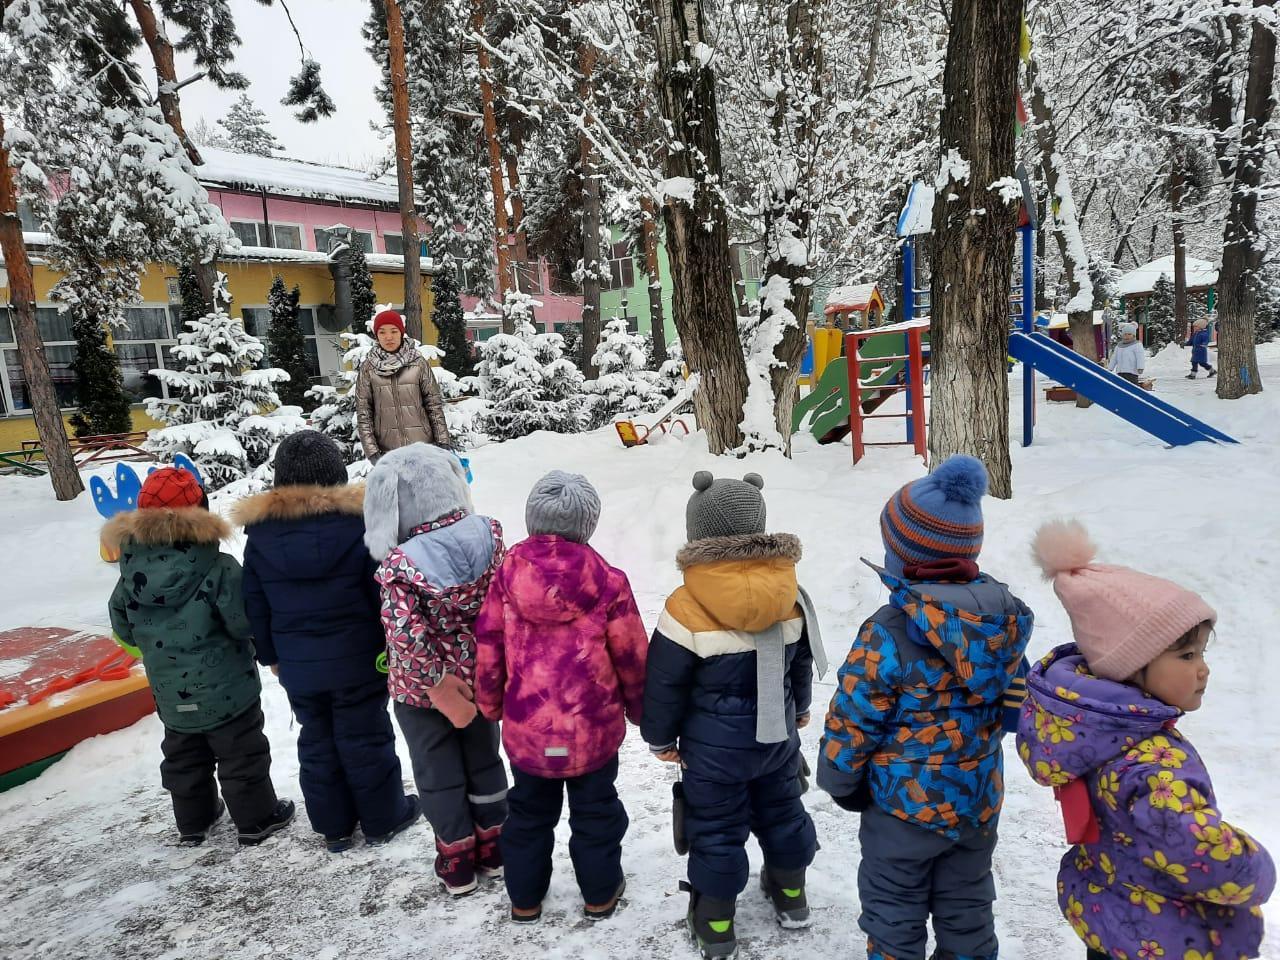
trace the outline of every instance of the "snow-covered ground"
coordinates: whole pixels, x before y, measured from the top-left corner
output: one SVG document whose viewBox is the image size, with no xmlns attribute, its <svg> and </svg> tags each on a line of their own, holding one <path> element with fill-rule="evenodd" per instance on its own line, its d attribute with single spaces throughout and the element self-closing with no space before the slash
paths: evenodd
<svg viewBox="0 0 1280 960">
<path fill-rule="evenodd" d="M 546 920 L 534 929 L 512 927 L 500 883 L 458 901 L 443 894 L 432 878 L 432 834 L 424 822 L 387 847 L 330 857 L 318 845 L 301 815 L 290 830 L 259 848 L 241 850 L 225 826 L 199 849 L 177 847 L 168 800 L 158 779 L 160 724 L 153 716 L 124 731 L 86 742 L 35 781 L 0 796 L 0 957 L 326 958 L 694 957 L 683 933 L 682 861 L 671 851 L 669 768 L 652 761 L 633 730 L 623 748 L 620 788 L 633 822 L 624 847 L 629 889 L 617 918 L 591 927 L 581 917 L 562 826 Z M 983 568 L 1010 582 L 1037 612 L 1034 655 L 1068 638 L 1067 617 L 1029 562 L 1028 543 L 1039 521 L 1074 514 L 1088 524 L 1108 561 L 1136 565 L 1198 588 L 1222 614 L 1210 659 L 1215 670 L 1204 708 L 1182 725 L 1207 759 L 1224 813 L 1280 854 L 1275 745 L 1280 742 L 1280 647 L 1277 643 L 1280 515 L 1274 481 L 1280 470 L 1280 392 L 1228 403 L 1215 400 L 1211 381 L 1183 381 L 1188 353 L 1174 349 L 1152 363 L 1160 395 L 1241 439 L 1238 448 L 1201 444 L 1172 451 L 1104 411 L 1041 403 L 1036 446 L 1014 451 L 1015 500 L 988 503 Z M 726 476 L 754 470 L 765 476 L 770 528 L 797 533 L 806 545 L 800 575 L 821 608 L 829 660 L 840 663 L 853 630 L 885 597 L 858 557 L 879 555 L 878 512 L 896 486 L 924 472 L 905 447 L 876 448 L 855 469 L 847 445 L 824 448 L 799 437 L 794 461 L 766 454 L 740 462 L 709 457 L 700 438 L 663 439 L 625 451 L 609 429 L 583 436 L 537 435 L 473 452 L 476 506 L 503 521 L 511 543 L 523 536 L 523 503 L 532 480 L 551 467 L 585 472 L 601 491 L 605 511 L 593 545 L 629 574 L 648 624 L 679 579 L 672 557 L 683 541 L 685 505 L 693 472 L 704 467 Z M 0 626 L 49 625 L 106 629 L 105 603 L 116 573 L 97 559 L 97 517 L 87 495 L 69 506 L 53 503 L 45 480 L 0 478 L 0 546 L 5 559 Z M 1062 832 L 1050 793 L 1030 783 L 1008 743 L 1008 794 L 996 859 L 1002 956 L 1015 960 L 1080 957 L 1084 951 L 1056 910 L 1054 886 Z M 753 881 L 741 901 L 738 926 L 743 958 L 861 957 L 863 939 L 858 929 L 856 820 L 814 789 L 806 798 L 823 844 L 811 873 L 812 930 L 779 931 Z M 293 728 L 285 697 L 264 671 L 265 701 L 279 790 L 300 800 Z M 1263 349 L 1263 377 L 1280 388 L 1280 346 Z M 805 752 L 813 758 L 821 723 L 805 730 Z M 1274 936 L 1263 955 L 1280 959 L 1280 936 Z M 833 686 L 829 674 L 814 698 L 825 701 Z M 1016 383 L 1012 406 L 1015 437 L 1020 417 Z"/>
</svg>

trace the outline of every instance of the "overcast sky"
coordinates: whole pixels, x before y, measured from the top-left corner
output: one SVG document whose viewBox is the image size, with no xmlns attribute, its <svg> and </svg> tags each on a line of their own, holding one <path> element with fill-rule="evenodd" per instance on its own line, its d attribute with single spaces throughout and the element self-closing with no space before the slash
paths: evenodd
<svg viewBox="0 0 1280 960">
<path fill-rule="evenodd" d="M 271 131 L 285 147 L 286 156 L 358 167 L 386 152 L 389 146 L 370 127 L 370 121 L 381 121 L 382 115 L 373 93 L 379 75 L 359 32 L 369 10 L 368 0 L 290 0 L 289 7 L 311 55 L 320 63 L 324 86 L 337 105 L 336 113 L 313 124 L 302 124 L 293 119 L 292 110 L 279 104 L 299 63 L 299 46 L 280 6 L 264 7 L 255 0 L 230 0 L 242 45 L 237 51 L 235 67 L 251 81 L 247 92 L 269 119 Z M 219 90 L 206 80 L 200 80 L 180 92 L 184 122 L 191 127 L 202 117 L 214 125 L 241 92 Z M 181 81 L 195 71 L 190 57 L 178 52 L 178 76 Z M 143 47 L 141 63 L 148 63 Z"/>
</svg>

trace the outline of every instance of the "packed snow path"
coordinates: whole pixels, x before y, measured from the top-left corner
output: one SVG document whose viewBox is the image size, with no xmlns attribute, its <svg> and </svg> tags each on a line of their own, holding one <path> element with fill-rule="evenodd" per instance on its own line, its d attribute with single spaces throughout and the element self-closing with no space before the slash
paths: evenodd
<svg viewBox="0 0 1280 960">
<path fill-rule="evenodd" d="M 0 957 L 245 958 L 588 958 L 695 957 L 683 933 L 682 864 L 670 844 L 670 768 L 651 760 L 633 728 L 623 749 L 620 789 L 632 821 L 623 852 L 629 888 L 617 917 L 595 926 L 582 919 L 562 822 L 546 919 L 536 928 L 513 927 L 500 882 L 456 901 L 442 892 L 432 876 L 433 840 L 425 821 L 388 846 L 329 856 L 308 829 L 297 784 L 296 735 L 282 690 L 264 670 L 265 701 L 277 789 L 300 802 L 295 825 L 260 848 L 240 849 L 225 823 L 202 848 L 179 848 L 158 771 L 161 728 L 156 718 L 81 745 L 37 780 L 0 796 Z M 1204 709 L 1182 723 L 1210 767 L 1224 814 L 1280 854 L 1275 745 L 1280 742 L 1280 647 L 1277 642 L 1280 518 L 1274 482 L 1280 468 L 1280 346 L 1263 347 L 1263 375 L 1272 391 L 1234 403 L 1216 401 L 1211 381 L 1182 381 L 1188 354 L 1174 349 L 1152 363 L 1160 395 L 1242 440 L 1240 447 L 1194 446 L 1172 451 L 1102 410 L 1041 405 L 1035 448 L 1014 451 L 1014 502 L 988 501 L 983 568 L 1010 583 L 1038 615 L 1031 651 L 1037 655 L 1068 638 L 1067 617 L 1029 562 L 1028 545 L 1036 524 L 1052 516 L 1079 515 L 1099 542 L 1102 560 L 1136 565 L 1201 590 L 1221 615 L 1209 656 L 1214 671 Z M 859 556 L 879 557 L 878 514 L 889 493 L 923 471 L 905 448 L 877 448 L 854 469 L 846 446 L 820 448 L 799 436 L 794 462 L 763 455 L 740 462 L 709 457 L 699 438 L 660 438 L 647 448 L 623 450 L 611 428 L 581 436 L 539 435 L 473 452 L 476 507 L 504 522 L 509 543 L 523 537 L 524 500 L 532 480 L 551 467 L 585 472 L 600 489 L 605 511 L 593 545 L 628 573 L 649 626 L 678 577 L 673 558 L 683 540 L 685 504 L 696 468 L 737 476 L 754 469 L 765 477 L 770 529 L 798 533 L 806 550 L 799 572 L 821 611 L 829 659 L 841 663 L 853 630 L 885 597 Z M 7 555 L 0 629 L 40 624 L 106 629 L 105 603 L 116 573 L 97 559 L 98 518 L 87 496 L 69 506 L 53 503 L 45 480 L 0 478 L 0 544 Z M 1002 956 L 1011 960 L 1082 957 L 1084 951 L 1056 909 L 1054 886 L 1063 833 L 1049 791 L 1031 785 L 1013 751 L 1006 740 L 1008 794 L 996 857 Z M 856 923 L 857 820 L 815 789 L 806 796 L 822 846 L 809 877 L 814 926 L 798 933 L 778 930 L 753 879 L 740 901 L 738 926 L 743 958 L 861 957 L 863 940 Z M 834 673 L 815 686 L 815 721 L 804 733 L 805 754 L 813 761 Z M 1280 936 L 1273 932 L 1263 956 L 1280 959 Z M 1272 925 L 1280 922 L 1280 905 L 1265 908 Z"/>
</svg>

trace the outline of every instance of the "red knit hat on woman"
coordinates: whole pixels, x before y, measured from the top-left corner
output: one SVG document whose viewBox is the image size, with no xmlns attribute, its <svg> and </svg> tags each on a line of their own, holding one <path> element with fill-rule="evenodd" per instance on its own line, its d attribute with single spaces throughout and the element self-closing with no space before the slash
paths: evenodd
<svg viewBox="0 0 1280 960">
<path fill-rule="evenodd" d="M 405 332 L 405 324 L 403 318 L 397 311 L 391 310 L 382 310 L 374 316 L 373 329 L 375 335 L 380 327 L 389 325 L 397 328 L 403 336 Z"/>
<path fill-rule="evenodd" d="M 148 476 L 142 486 L 138 498 L 137 505 L 139 509 L 167 508 L 178 509 L 199 506 L 204 502 L 204 491 L 194 476 L 187 470 L 175 467 L 167 467 L 158 470 Z"/>
</svg>

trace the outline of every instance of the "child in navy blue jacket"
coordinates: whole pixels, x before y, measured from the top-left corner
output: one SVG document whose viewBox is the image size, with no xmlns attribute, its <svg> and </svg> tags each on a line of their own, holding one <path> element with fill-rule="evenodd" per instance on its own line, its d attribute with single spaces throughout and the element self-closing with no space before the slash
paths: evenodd
<svg viewBox="0 0 1280 960">
<path fill-rule="evenodd" d="M 334 853 L 349 849 L 358 824 L 368 844 L 382 842 L 412 824 L 420 814 L 417 796 L 405 795 L 388 708 L 388 688 L 376 664 L 385 647 L 373 563 L 364 544 L 363 487 L 348 485 L 345 465 L 335 441 L 314 430 L 286 436 L 275 453 L 275 488 L 237 504 L 233 518 L 247 529 L 243 588 L 246 611 L 254 630 L 257 659 L 277 674 L 301 728 L 298 744 L 301 785 L 310 822 Z"/>
<path fill-rule="evenodd" d="M 676 556 L 685 583 L 665 603 L 649 648 L 641 734 L 659 760 L 681 764 L 685 831 L 689 848 L 687 925 L 705 960 L 720 960 L 736 955 L 735 903 L 748 881 L 747 838 L 754 832 L 765 857 L 759 881 L 782 928 L 804 928 L 811 922 L 805 889 L 806 870 L 816 853 L 816 829 L 802 802 L 799 729 L 809 721 L 813 671 L 825 672 L 825 659 L 812 604 L 796 580 L 801 543 L 793 534 L 766 534 L 762 477 L 750 473 L 742 480 L 714 479 L 709 472 L 698 471 L 686 514 L 688 542 Z"/>
<path fill-rule="evenodd" d="M 1210 379 L 1216 376 L 1216 372 L 1209 362 L 1208 349 L 1211 338 L 1206 319 L 1201 319 L 1194 322 L 1192 338 L 1183 345 L 1192 347 L 1191 370 L 1186 379 L 1196 379 L 1199 368 L 1204 367 Z"/>
</svg>

